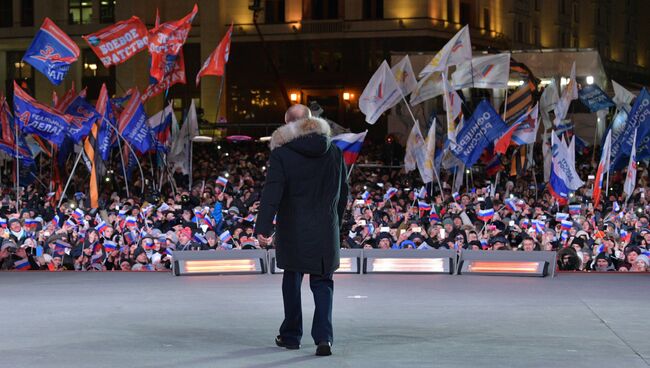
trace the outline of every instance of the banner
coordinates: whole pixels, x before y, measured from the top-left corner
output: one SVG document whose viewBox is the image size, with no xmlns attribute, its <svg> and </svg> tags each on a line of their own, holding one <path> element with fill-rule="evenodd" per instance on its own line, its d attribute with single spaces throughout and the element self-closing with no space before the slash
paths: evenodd
<svg viewBox="0 0 650 368">
<path fill-rule="evenodd" d="M 484 149 L 501 136 L 508 128 L 499 115 L 487 100 L 482 100 L 471 117 L 467 120 L 465 120 L 463 128 L 457 133 L 455 142 L 450 142 L 450 148 L 452 153 L 465 164 L 466 167 L 470 167 L 477 161 Z"/>
<path fill-rule="evenodd" d="M 170 56 L 175 57 L 180 53 L 183 45 L 190 31 L 192 22 L 198 11 L 198 6 L 195 4 L 192 11 L 184 17 L 175 21 L 163 23 L 149 32 L 148 43 L 151 59 L 150 76 L 160 82 L 164 79 L 166 59 Z"/>
<path fill-rule="evenodd" d="M 501 53 L 503 54 L 490 55 L 475 57 L 458 65 L 455 72 L 452 75 L 452 85 L 456 90 L 464 88 L 506 89 L 510 71 L 510 53 Z"/>
<path fill-rule="evenodd" d="M 118 22 L 97 32 L 81 37 L 87 42 L 106 68 L 108 68 L 112 65 L 121 64 L 148 47 L 148 30 L 142 21 L 137 16 L 133 16 L 129 19 Z"/>
<path fill-rule="evenodd" d="M 636 96 L 618 83 L 612 79 L 612 84 L 615 95 L 613 101 L 618 107 L 624 109 L 625 111 L 629 111 L 629 106 Z"/>
<path fill-rule="evenodd" d="M 469 26 L 465 25 L 462 29 L 455 34 L 448 42 L 432 59 L 419 74 L 419 77 L 422 78 L 427 75 L 434 72 L 446 72 L 448 66 L 460 64 L 461 62 L 471 60 L 472 56 L 472 50 L 470 38 Z"/>
<path fill-rule="evenodd" d="M 170 103 L 167 107 L 149 118 L 147 124 L 150 128 L 152 132 L 154 144 L 157 151 L 166 152 L 168 151 L 171 144 L 171 129 L 173 120 L 175 120 L 175 116 L 173 111 L 173 107 Z"/>
<path fill-rule="evenodd" d="M 572 100 L 578 99 L 578 91 L 576 77 L 576 66 L 574 61 L 572 65 L 570 77 L 569 81 L 562 92 L 562 94 L 556 105 L 555 110 L 555 119 L 554 123 L 556 126 L 560 125 L 561 121 L 565 119 L 570 105 Z"/>
<path fill-rule="evenodd" d="M 59 85 L 63 80 L 68 71 L 71 64 L 76 61 L 80 53 L 78 46 L 59 28 L 50 19 L 46 17 L 39 31 L 35 36 L 32 42 L 24 55 L 22 60 L 28 63 L 43 74 L 55 85 Z"/>
<path fill-rule="evenodd" d="M 396 80 L 385 59 L 373 75 L 359 98 L 359 109 L 366 115 L 366 123 L 373 124 L 378 120 L 382 113 L 386 111 L 398 103 L 401 96 L 400 90 Z"/>
<path fill-rule="evenodd" d="M 196 85 L 198 86 L 200 79 L 203 75 L 208 75 L 223 76 L 225 72 L 225 66 L 229 58 L 232 32 L 233 28 L 232 22 L 226 34 L 215 49 L 204 63 L 196 77 Z"/>
<path fill-rule="evenodd" d="M 448 139 L 453 143 L 455 140 L 457 130 L 463 119 L 462 108 L 462 101 L 460 97 L 453 88 L 452 89 L 448 82 L 445 73 L 442 73 L 443 97 L 447 120 L 447 125 Z"/>
<path fill-rule="evenodd" d="M 578 95 L 580 100 L 591 112 L 595 112 L 599 110 L 606 109 L 615 105 L 611 98 L 599 87 L 595 84 L 590 84 L 592 85 L 587 85 L 578 91 Z"/>
<path fill-rule="evenodd" d="M 152 142 L 150 129 L 146 123 L 147 121 L 147 117 L 144 111 L 144 108 L 141 102 L 139 92 L 136 90 L 131 97 L 120 117 L 119 122 L 119 129 L 121 134 L 127 142 L 131 144 L 139 153 L 144 153 L 151 149 Z"/>
<path fill-rule="evenodd" d="M 634 133 L 638 128 L 637 137 L 636 152 L 638 160 L 643 160 L 650 157 L 650 138 L 648 135 L 650 129 L 650 125 L 648 121 L 650 117 L 650 95 L 647 90 L 643 88 L 630 111 L 626 124 L 618 136 L 612 138 L 612 162 L 611 169 L 616 170 L 621 169 L 625 163 L 624 158 L 628 156 L 631 150 Z"/>
<path fill-rule="evenodd" d="M 158 83 L 149 85 L 145 90 L 141 97 L 142 102 L 144 103 L 150 99 L 167 90 L 177 83 L 186 84 L 186 76 L 183 51 L 180 53 L 173 62 L 171 71 L 165 73 L 164 79 Z"/>
<path fill-rule="evenodd" d="M 71 121 L 71 117 L 63 114 L 35 100 L 20 88 L 18 84 L 14 81 L 14 108 L 19 126 L 24 134 L 35 134 L 45 139 L 58 146 L 62 143 L 66 135 L 67 130 Z"/>
</svg>

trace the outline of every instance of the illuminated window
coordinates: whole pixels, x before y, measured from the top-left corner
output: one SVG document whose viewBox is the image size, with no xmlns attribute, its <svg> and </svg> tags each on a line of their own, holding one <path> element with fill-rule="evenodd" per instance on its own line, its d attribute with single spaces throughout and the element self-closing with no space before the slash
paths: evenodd
<svg viewBox="0 0 650 368">
<path fill-rule="evenodd" d="M 90 24 L 92 20 L 92 1 L 88 0 L 68 0 L 69 16 L 69 24 Z"/>
<path fill-rule="evenodd" d="M 115 0 L 101 0 L 100 5 L 100 23 L 115 23 Z"/>
<path fill-rule="evenodd" d="M 483 11 L 483 28 L 487 30 L 490 30 L 491 28 L 491 21 L 490 12 L 489 8 L 484 8 Z"/>
</svg>

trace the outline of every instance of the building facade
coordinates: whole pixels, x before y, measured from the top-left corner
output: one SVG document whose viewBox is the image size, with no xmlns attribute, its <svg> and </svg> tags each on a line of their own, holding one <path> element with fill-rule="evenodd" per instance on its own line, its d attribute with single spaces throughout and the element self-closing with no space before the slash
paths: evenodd
<svg viewBox="0 0 650 368">
<path fill-rule="evenodd" d="M 80 37 L 136 14 L 151 28 L 158 7 L 162 21 L 177 19 L 188 13 L 196 1 L 200 9 L 185 47 L 185 59 L 188 84 L 172 87 L 169 97 L 180 112 L 193 100 L 205 110 L 205 120 L 216 121 L 221 116 L 233 123 L 276 123 L 281 121 L 287 103 L 318 101 L 327 117 L 353 129 L 363 126 L 363 118 L 356 108 L 356 99 L 378 65 L 393 53 L 432 52 L 439 49 L 464 24 L 470 25 L 473 46 L 477 50 L 493 48 L 502 50 L 588 48 L 597 48 L 609 76 L 628 85 L 647 85 L 650 81 L 650 21 L 644 0 L 274 0 L 162 0 L 136 1 L 93 0 L 0 0 L 0 82 L 9 95 L 13 80 L 20 80 L 41 101 L 49 101 L 53 90 L 61 93 L 73 84 L 87 86 L 90 98 L 96 95 L 102 82 L 106 82 L 111 92 L 119 95 L 134 85 L 144 90 L 148 82 L 148 54 L 144 51 L 118 67 L 104 68 Z M 73 38 L 82 50 L 80 60 L 73 65 L 64 85 L 55 87 L 42 75 L 20 61 L 25 50 L 46 15 Z M 234 23 L 233 42 L 226 74 L 225 91 L 217 103 L 220 78 L 205 77 L 198 88 L 192 83 L 201 64 L 217 45 L 230 23 Z M 156 97 L 147 105 L 148 112 L 154 112 L 163 106 L 163 97 Z"/>
</svg>

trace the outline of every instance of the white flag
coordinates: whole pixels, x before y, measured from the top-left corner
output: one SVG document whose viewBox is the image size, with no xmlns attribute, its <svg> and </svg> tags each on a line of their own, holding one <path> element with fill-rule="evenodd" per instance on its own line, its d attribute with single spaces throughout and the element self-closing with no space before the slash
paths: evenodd
<svg viewBox="0 0 650 368">
<path fill-rule="evenodd" d="M 549 113 L 554 110 L 559 100 L 559 95 L 557 87 L 554 81 L 551 81 L 544 89 L 539 101 L 540 109 L 540 115 L 546 129 L 550 129 L 552 127 L 550 118 Z"/>
<path fill-rule="evenodd" d="M 455 89 L 470 88 L 470 87 L 479 88 L 489 88 L 500 89 L 507 88 L 510 70 L 510 53 L 504 53 L 500 54 L 482 56 L 473 58 L 458 65 L 455 72 L 452 75 L 452 84 Z"/>
<path fill-rule="evenodd" d="M 423 69 L 419 74 L 420 78 L 437 71 L 446 72 L 448 66 L 456 65 L 472 59 L 472 52 L 469 29 L 468 25 L 466 25 L 443 47 Z"/>
<path fill-rule="evenodd" d="M 443 95 L 444 91 L 442 80 L 442 76 L 440 72 L 436 72 L 428 75 L 423 78 L 418 82 L 414 91 L 412 91 L 410 98 L 410 105 L 414 106 L 426 100 L 434 98 Z"/>
<path fill-rule="evenodd" d="M 194 100 L 192 100 L 190 107 L 188 111 L 188 115 L 186 117 L 184 124 L 188 124 L 188 129 L 190 140 L 199 135 L 198 120 Z"/>
<path fill-rule="evenodd" d="M 410 60 L 408 54 L 401 59 L 399 63 L 395 64 L 391 69 L 394 75 L 398 85 L 402 92 L 403 96 L 406 96 L 410 93 L 416 88 L 417 84 Z"/>
<path fill-rule="evenodd" d="M 637 131 L 635 130 L 628 168 L 627 169 L 626 179 L 624 185 L 624 192 L 626 193 L 628 200 L 631 196 L 635 188 L 636 180 L 637 169 L 636 152 L 636 143 Z"/>
<path fill-rule="evenodd" d="M 422 178 L 424 183 L 432 182 L 434 177 L 435 156 L 436 142 L 436 118 L 434 118 L 430 127 L 428 133 L 426 140 L 425 158 L 423 171 L 425 175 Z"/>
<path fill-rule="evenodd" d="M 425 142 L 419 128 L 419 123 L 416 121 L 411 131 L 407 140 L 405 156 L 404 160 L 405 170 L 409 172 L 416 169 L 421 167 L 424 168 L 425 148 Z"/>
<path fill-rule="evenodd" d="M 578 98 L 578 92 L 576 78 L 576 66 L 574 61 L 572 65 L 571 73 L 569 81 L 562 93 L 561 97 L 557 103 L 555 110 L 555 126 L 559 126 L 566 117 L 571 101 L 572 101 Z"/>
<path fill-rule="evenodd" d="M 371 78 L 361 95 L 359 99 L 359 110 L 364 113 L 366 117 L 366 122 L 373 124 L 377 121 L 381 114 L 395 105 L 402 96 L 396 80 L 385 59 Z"/>
<path fill-rule="evenodd" d="M 612 80 L 612 84 L 615 95 L 613 98 L 613 100 L 619 108 L 623 107 L 627 111 L 629 112 L 631 103 L 636 97 L 635 95 L 616 82 L 616 81 Z"/>
<path fill-rule="evenodd" d="M 511 139 L 517 145 L 533 144 L 535 143 L 539 126 L 538 117 L 538 103 L 532 110 L 527 112 L 519 118 L 515 124 L 519 124 L 519 125 L 512 134 Z"/>
<path fill-rule="evenodd" d="M 444 73 L 442 75 L 443 82 L 445 110 L 446 110 L 448 133 L 448 137 L 450 141 L 455 142 L 456 132 L 457 129 L 456 124 L 456 119 L 460 117 L 462 118 L 462 110 L 461 105 L 462 101 L 459 96 L 456 92 L 449 84 Z"/>
</svg>

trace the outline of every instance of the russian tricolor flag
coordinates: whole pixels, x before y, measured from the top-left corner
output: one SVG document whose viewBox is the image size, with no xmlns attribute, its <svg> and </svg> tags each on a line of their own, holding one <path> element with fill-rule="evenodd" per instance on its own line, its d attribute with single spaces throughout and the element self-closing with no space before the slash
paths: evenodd
<svg viewBox="0 0 650 368">
<path fill-rule="evenodd" d="M 136 233 L 135 235 L 132 231 L 128 231 L 124 233 L 124 239 L 127 244 L 133 244 L 136 240 Z"/>
<path fill-rule="evenodd" d="M 195 233 L 193 236 L 193 240 L 198 243 L 205 244 L 209 243 L 208 242 L 204 235 L 199 233 Z"/>
<path fill-rule="evenodd" d="M 457 192 L 455 192 L 452 194 L 454 201 L 458 202 L 460 199 L 460 194 Z"/>
<path fill-rule="evenodd" d="M 518 211 L 518 209 L 514 199 L 506 199 L 505 202 L 506 205 L 509 210 L 513 212 L 513 213 Z"/>
<path fill-rule="evenodd" d="M 562 220 L 561 222 L 561 226 L 562 230 L 570 230 L 573 226 L 573 222 L 568 220 Z"/>
<path fill-rule="evenodd" d="M 582 209 L 580 204 L 575 204 L 577 205 L 569 205 L 569 214 L 572 216 L 580 215 Z"/>
<path fill-rule="evenodd" d="M 109 241 L 104 241 L 103 245 L 105 250 L 108 252 L 111 252 L 116 250 L 117 249 L 117 245 L 115 242 Z"/>
<path fill-rule="evenodd" d="M 5 228 L 7 227 L 7 219 L 5 218 L 0 218 L 0 227 Z"/>
<path fill-rule="evenodd" d="M 560 212 L 557 212 L 555 216 L 556 221 L 560 221 L 567 220 L 569 218 L 569 214 Z"/>
<path fill-rule="evenodd" d="M 221 234 L 220 235 L 219 237 L 220 239 L 223 243 L 227 243 L 231 241 L 232 240 L 232 236 L 228 230 L 227 230 Z"/>
<path fill-rule="evenodd" d="M 95 227 L 95 230 L 100 234 L 102 234 L 105 229 L 106 231 L 107 225 L 104 221 L 100 221 Z"/>
<path fill-rule="evenodd" d="M 85 214 L 84 213 L 82 209 L 77 208 L 71 215 L 75 220 L 78 224 L 82 220 Z"/>
<path fill-rule="evenodd" d="M 624 242 L 629 242 L 631 239 L 631 233 L 630 233 L 627 231 L 622 229 L 620 232 L 621 241 Z"/>
<path fill-rule="evenodd" d="M 440 222 L 440 218 L 436 211 L 434 207 L 432 207 L 430 212 L 429 215 L 429 221 L 432 222 L 436 223 Z"/>
<path fill-rule="evenodd" d="M 542 233 L 545 231 L 546 225 L 543 221 L 539 220 L 533 220 L 533 223 L 535 227 L 536 232 L 541 234 Z"/>
<path fill-rule="evenodd" d="M 494 215 L 494 208 L 489 208 L 491 209 L 479 210 L 479 212 L 477 214 L 478 219 L 484 222 L 490 221 Z"/>
<path fill-rule="evenodd" d="M 355 163 L 358 157 L 362 147 L 364 141 L 367 134 L 367 129 L 366 131 L 358 134 L 352 133 L 347 133 L 339 135 L 332 137 L 332 142 L 342 150 L 343 156 L 345 162 L 348 167 Z"/>
<path fill-rule="evenodd" d="M 253 214 L 249 214 L 244 220 L 244 221 L 251 222 L 255 222 L 256 218 L 257 217 Z"/>
<path fill-rule="evenodd" d="M 228 179 L 225 178 L 221 176 L 220 175 L 216 181 L 216 184 L 221 186 L 225 188 L 226 187 L 228 183 Z"/>
<path fill-rule="evenodd" d="M 393 187 L 392 187 L 390 188 L 389 188 L 384 196 L 384 200 L 388 200 L 390 199 L 397 193 L 398 189 Z"/>
<path fill-rule="evenodd" d="M 418 203 L 418 207 L 420 211 L 431 211 L 432 207 L 430 204 L 422 201 L 419 201 Z"/>
<path fill-rule="evenodd" d="M 132 216 L 128 216 L 126 219 L 126 226 L 130 228 L 133 227 L 137 227 L 137 223 L 136 218 Z"/>
<path fill-rule="evenodd" d="M 14 266 L 16 270 L 22 270 L 20 271 L 30 270 L 31 268 L 31 266 L 28 259 L 22 259 L 15 262 L 14 261 Z"/>
</svg>

